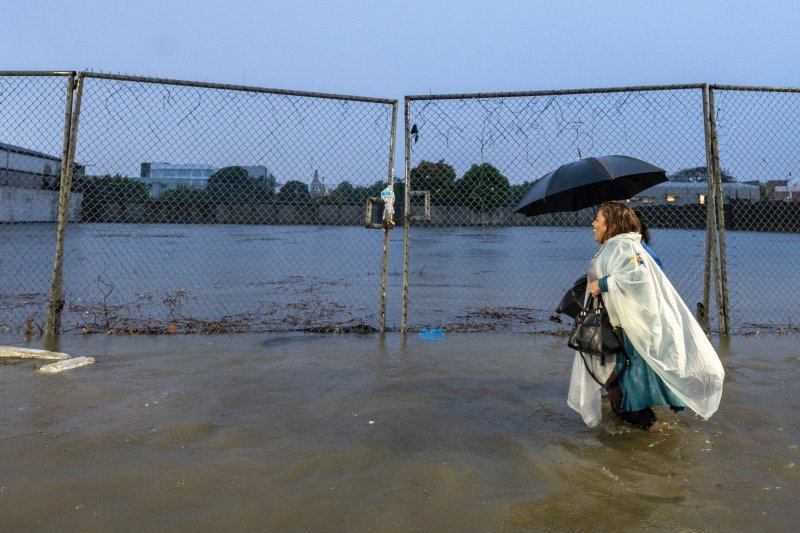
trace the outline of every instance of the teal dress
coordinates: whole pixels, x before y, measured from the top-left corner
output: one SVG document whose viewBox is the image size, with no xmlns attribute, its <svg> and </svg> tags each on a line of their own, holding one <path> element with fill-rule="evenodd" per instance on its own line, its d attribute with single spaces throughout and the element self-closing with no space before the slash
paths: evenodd
<svg viewBox="0 0 800 533">
<path fill-rule="evenodd" d="M 624 352 L 617 353 L 615 369 L 615 375 L 622 376 L 618 383 L 622 393 L 621 410 L 631 412 L 638 411 L 652 406 L 663 405 L 669 405 L 672 410 L 677 412 L 685 409 L 686 404 L 672 392 L 657 373 L 653 371 L 633 346 L 623 329 Z M 605 277 L 598 280 L 602 292 L 608 292 L 607 281 Z M 630 363 L 628 368 L 622 373 L 626 363 L 626 355 Z"/>
<path fill-rule="evenodd" d="M 624 350 L 626 351 L 617 354 L 615 369 L 615 374 L 619 376 L 626 363 L 626 354 L 630 363 L 619 381 L 619 385 L 622 392 L 621 410 L 626 411 L 638 411 L 648 407 L 660 405 L 669 405 L 673 411 L 682 411 L 687 405 L 673 393 L 658 374 L 650 367 L 633 346 L 623 330 Z"/>
</svg>

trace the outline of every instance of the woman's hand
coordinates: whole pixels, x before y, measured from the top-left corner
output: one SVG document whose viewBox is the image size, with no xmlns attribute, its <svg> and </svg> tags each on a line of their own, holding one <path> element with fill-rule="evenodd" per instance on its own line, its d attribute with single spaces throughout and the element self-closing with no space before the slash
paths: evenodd
<svg viewBox="0 0 800 533">
<path fill-rule="evenodd" d="M 589 291 L 592 296 L 596 297 L 600 295 L 602 291 L 601 290 L 599 284 L 597 280 L 596 280 L 589 283 L 588 288 Z"/>
</svg>

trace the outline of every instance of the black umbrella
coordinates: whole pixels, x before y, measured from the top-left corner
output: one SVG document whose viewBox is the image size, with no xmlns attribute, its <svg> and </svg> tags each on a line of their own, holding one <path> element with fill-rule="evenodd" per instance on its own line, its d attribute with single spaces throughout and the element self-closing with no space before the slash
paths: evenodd
<svg viewBox="0 0 800 533">
<path fill-rule="evenodd" d="M 532 187 L 517 206 L 515 211 L 530 216 L 548 213 L 574 211 L 600 204 L 607 201 L 628 199 L 640 192 L 657 184 L 667 181 L 665 170 L 635 158 L 621 155 L 590 157 L 565 164 L 534 182 Z"/>
</svg>

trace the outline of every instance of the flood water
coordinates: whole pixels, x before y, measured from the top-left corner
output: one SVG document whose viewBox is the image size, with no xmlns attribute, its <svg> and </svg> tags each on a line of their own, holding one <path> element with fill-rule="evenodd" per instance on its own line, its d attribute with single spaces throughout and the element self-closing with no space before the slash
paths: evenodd
<svg viewBox="0 0 800 533">
<path fill-rule="evenodd" d="M 667 427 L 662 434 L 649 434 L 606 416 L 603 425 L 589 430 L 565 403 L 572 355 L 561 336 L 485 333 L 447 334 L 436 342 L 413 336 L 289 334 L 220 336 L 63 336 L 59 348 L 74 356 L 93 355 L 97 364 L 56 375 L 37 374 L 34 361 L 0 364 L 0 531 L 407 531 L 674 530 L 794 531 L 798 517 L 800 446 L 800 349 L 795 336 L 734 336 L 730 345 L 718 348 L 727 371 L 721 409 L 707 422 L 689 413 L 658 412 Z"/>
<path fill-rule="evenodd" d="M 65 246 L 63 327 L 65 331 L 163 331 L 171 324 L 180 332 L 203 331 L 195 323 L 225 320 L 228 331 L 286 331 L 326 325 L 367 324 L 377 328 L 380 324 L 383 231 L 352 227 L 196 225 L 77 224 L 68 228 Z M 558 330 L 549 319 L 564 291 L 584 272 L 597 246 L 588 227 L 411 228 L 408 281 L 408 323 L 411 328 L 445 326 L 462 330 L 480 330 L 486 327 L 517 332 Z M 800 234 L 727 232 L 728 274 L 732 323 L 738 329 L 756 325 L 791 325 L 795 320 L 796 291 L 786 291 L 786 280 L 800 277 Z M 0 225 L 0 331 L 6 328 L 20 332 L 29 320 L 43 327 L 51 286 L 55 231 L 53 224 Z M 706 234 L 703 230 L 653 229 L 653 246 L 664 262 L 668 277 L 692 311 L 703 300 Z M 386 327 L 397 330 L 401 324 L 403 284 L 403 229 L 391 231 L 388 268 Z M 710 314 L 714 328 L 717 314 L 712 294 Z"/>
</svg>

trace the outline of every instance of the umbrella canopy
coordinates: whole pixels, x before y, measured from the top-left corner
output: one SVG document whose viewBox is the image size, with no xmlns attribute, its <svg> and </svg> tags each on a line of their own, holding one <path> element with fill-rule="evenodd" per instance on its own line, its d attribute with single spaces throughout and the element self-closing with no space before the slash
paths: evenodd
<svg viewBox="0 0 800 533">
<path fill-rule="evenodd" d="M 640 192 L 657 184 L 667 181 L 666 171 L 645 161 L 622 155 L 609 155 L 607 156 L 591 157 L 565 164 L 534 182 L 532 187 L 517 206 L 515 211 L 530 216 L 548 213 L 571 211 L 576 211 L 608 201 L 629 199 Z"/>
</svg>

